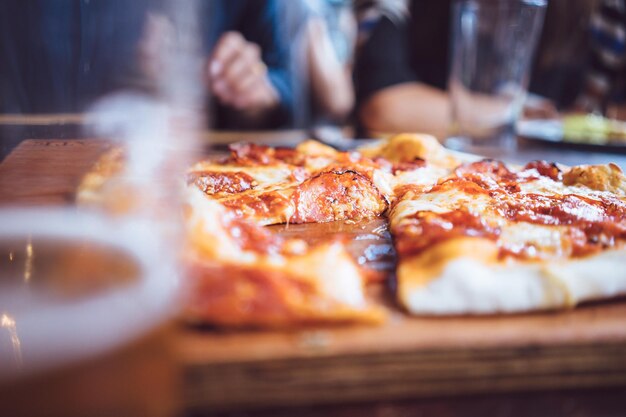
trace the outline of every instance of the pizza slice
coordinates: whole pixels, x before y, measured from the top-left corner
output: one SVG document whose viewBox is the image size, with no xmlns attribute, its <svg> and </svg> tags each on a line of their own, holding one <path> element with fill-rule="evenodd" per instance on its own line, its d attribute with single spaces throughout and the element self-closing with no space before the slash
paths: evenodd
<svg viewBox="0 0 626 417">
<path fill-rule="evenodd" d="M 379 309 L 371 307 L 366 298 L 367 273 L 357 266 L 341 239 L 308 244 L 298 238 L 278 236 L 263 225 L 290 223 L 316 223 L 388 217 L 397 257 L 398 298 L 403 307 L 413 314 L 476 314 L 517 312 L 567 307 L 583 301 L 626 294 L 626 179 L 617 165 L 568 167 L 537 161 L 520 168 L 447 150 L 430 136 L 404 134 L 366 145 L 353 152 L 341 152 L 310 140 L 292 150 L 245 144 L 233 146 L 229 156 L 198 162 L 188 172 L 187 218 L 189 245 L 182 251 L 188 268 L 189 300 L 186 316 L 193 320 L 225 325 L 281 326 L 305 323 L 354 321 L 378 322 L 383 316 Z M 124 165 L 116 162 L 109 171 L 102 167 L 86 177 L 81 190 L 86 200 L 97 200 L 103 191 L 122 182 L 106 180 Z"/>
<path fill-rule="evenodd" d="M 188 270 L 186 281 L 188 292 L 185 316 L 187 320 L 230 326 L 281 326 L 310 323 L 355 322 L 380 323 L 384 317 L 382 310 L 368 304 L 365 289 L 365 274 L 355 263 L 342 242 L 337 240 L 310 246 L 300 239 L 285 239 L 247 220 L 240 218 L 231 211 L 194 189 L 190 189 L 186 222 L 188 230 L 189 246 L 184 254 Z"/>
<path fill-rule="evenodd" d="M 200 162 L 192 167 L 188 174 L 188 183 L 199 188 L 208 196 L 231 210 L 239 217 L 251 220 L 260 225 L 296 223 L 328 222 L 342 220 L 357 220 L 380 216 L 387 210 L 392 189 L 389 184 L 391 176 L 389 163 L 381 163 L 362 157 L 358 153 L 338 151 L 314 141 L 306 141 L 294 149 L 283 149 L 249 144 L 232 146 L 230 156 Z"/>
<path fill-rule="evenodd" d="M 475 314 L 528 311 L 569 307 L 583 301 L 612 297 L 626 293 L 626 178 L 617 166 L 581 166 L 568 168 L 544 162 L 532 162 L 522 168 L 514 168 L 497 161 L 484 160 L 462 165 L 428 190 L 407 190 L 398 199 L 390 213 L 390 225 L 398 257 L 397 277 L 399 302 L 410 312 L 416 314 Z"/>
<path fill-rule="evenodd" d="M 420 187 L 433 185 L 440 178 L 464 161 L 468 160 L 468 156 L 445 150 L 434 137 L 426 135 L 404 134 L 358 148 L 352 152 L 341 152 L 315 141 L 305 141 L 292 150 L 249 144 L 232 145 L 230 156 L 211 159 L 197 163 L 188 172 L 188 183 L 196 186 L 208 196 L 234 211 L 236 215 L 253 221 L 257 224 L 267 225 L 287 223 L 314 223 L 347 220 L 359 220 L 384 215 L 402 187 Z"/>
</svg>

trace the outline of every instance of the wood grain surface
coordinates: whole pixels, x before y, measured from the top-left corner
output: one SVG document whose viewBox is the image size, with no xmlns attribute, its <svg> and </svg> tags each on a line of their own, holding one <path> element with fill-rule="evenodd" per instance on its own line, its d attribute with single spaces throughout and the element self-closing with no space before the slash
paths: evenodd
<svg viewBox="0 0 626 417">
<path fill-rule="evenodd" d="M 13 150 L 11 154 L 0 164 L 0 205 L 35 205 L 44 204 L 65 205 L 73 203 L 76 189 L 80 181 L 82 175 L 88 171 L 100 154 L 110 147 L 109 143 L 97 140 L 25 140 Z"/>
<path fill-rule="evenodd" d="M 309 329 L 293 331 L 221 331 L 183 328 L 174 342 L 176 354 L 185 369 L 186 403 L 197 408 L 216 408 L 319 404 L 372 399 L 383 400 L 441 395 L 591 387 L 626 385 L 626 302 L 617 301 L 585 306 L 571 311 L 497 317 L 413 318 L 396 311 L 385 325 L 378 327 L 359 326 Z"/>
<path fill-rule="evenodd" d="M 626 301 L 622 300 L 584 305 L 574 310 L 509 316 L 431 318 L 411 318 L 393 306 L 391 290 L 385 283 L 373 288 L 371 296 L 390 306 L 390 318 L 382 327 L 345 326 L 274 330 L 225 330 L 177 325 L 168 339 L 169 348 L 177 367 L 183 374 L 182 404 L 188 411 L 297 406 L 369 401 L 384 401 L 435 396 L 585 388 L 626 387 Z M 70 204 L 79 179 L 108 145 L 97 141 L 25 141 L 0 166 L 0 204 Z M 376 256 L 368 260 L 381 270 L 389 269 L 388 237 L 383 233 L 371 237 L 373 229 L 380 231 L 381 220 L 348 228 L 344 225 L 291 227 L 277 232 L 317 239 L 334 232 L 366 235 L 365 242 L 353 248 L 356 258 L 373 245 Z"/>
</svg>

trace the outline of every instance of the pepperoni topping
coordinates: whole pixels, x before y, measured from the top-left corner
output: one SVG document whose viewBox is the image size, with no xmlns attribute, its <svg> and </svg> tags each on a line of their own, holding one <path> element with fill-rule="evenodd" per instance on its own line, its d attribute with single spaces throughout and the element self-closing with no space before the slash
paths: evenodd
<svg viewBox="0 0 626 417">
<path fill-rule="evenodd" d="M 573 256 L 582 256 L 614 245 L 617 239 L 622 240 L 626 239 L 626 203 L 618 199 L 605 199 L 597 200 L 571 194 L 560 196 L 548 196 L 533 194 L 527 194 L 515 199 L 502 201 L 497 204 L 499 212 L 507 219 L 513 221 L 552 226 L 568 226 Z"/>
<path fill-rule="evenodd" d="M 470 179 L 462 178 L 451 178 L 441 182 L 433 187 L 430 192 L 443 192 L 451 190 L 454 191 L 459 191 L 467 194 L 474 195 L 484 194 L 488 195 L 490 187 L 476 181 Z M 495 182 L 493 186 L 498 186 Z"/>
<path fill-rule="evenodd" d="M 510 171 L 503 162 L 489 159 L 483 159 L 483 160 L 471 163 L 461 165 L 455 169 L 455 174 L 459 177 L 467 177 L 472 175 L 470 174 L 483 174 L 495 179 L 504 180 L 516 180 L 517 176 L 514 172 Z"/>
<path fill-rule="evenodd" d="M 593 222 L 609 221 L 618 223 L 624 219 L 626 204 L 618 200 L 611 202 L 604 200 L 596 200 L 577 195 L 571 194 L 560 196 L 547 196 L 533 193 L 520 195 L 514 199 L 508 199 L 504 201 L 496 202 L 496 206 L 504 217 L 510 220 L 527 222 L 546 225 L 568 225 Z"/>
<path fill-rule="evenodd" d="M 562 177 L 562 172 L 556 164 L 545 161 L 532 161 L 525 166 L 524 169 L 525 170 L 535 169 L 540 175 L 545 176 L 555 181 L 561 181 L 563 176 Z"/>
<path fill-rule="evenodd" d="M 602 195 L 591 197 L 576 194 L 554 195 L 521 192 L 520 183 L 535 181 L 539 178 L 537 174 L 547 177 L 554 181 L 562 181 L 562 173 L 557 165 L 543 161 L 535 161 L 527 164 L 520 173 L 509 170 L 501 161 L 484 160 L 462 165 L 455 170 L 455 176 L 443 180 L 426 193 L 453 193 L 457 191 L 466 195 L 488 200 L 490 205 L 476 216 L 463 207 L 457 207 L 449 213 L 420 212 L 406 219 L 395 231 L 400 255 L 415 254 L 443 240 L 461 236 L 475 236 L 498 240 L 503 230 L 501 226 L 485 222 L 493 215 L 500 218 L 500 224 L 525 223 L 551 227 L 567 227 L 560 232 L 563 250 L 575 257 L 584 256 L 615 245 L 620 241 L 626 241 L 626 202 L 618 198 Z M 535 247 L 530 238 L 526 245 L 507 247 L 507 241 L 498 241 L 501 257 L 511 256 L 526 258 L 540 256 L 541 248 Z"/>
<path fill-rule="evenodd" d="M 378 168 L 396 175 L 398 172 L 414 170 L 420 168 L 425 167 L 427 164 L 425 160 L 420 158 L 416 158 L 410 161 L 391 162 L 383 157 L 377 157 L 372 160 L 374 165 Z M 365 158 L 361 158 L 361 162 L 365 160 Z"/>
<path fill-rule="evenodd" d="M 294 223 L 325 222 L 348 219 L 355 220 L 366 218 L 376 217 L 386 210 L 387 203 L 384 197 L 369 178 L 355 171 L 348 170 L 340 171 L 324 172 L 304 182 L 297 187 L 294 199 L 296 210 L 290 221 Z"/>
<path fill-rule="evenodd" d="M 232 194 L 239 193 L 254 187 L 255 181 L 253 177 L 243 172 L 208 172 L 193 172 L 189 174 L 187 180 L 188 184 L 193 184 L 205 193 L 210 195 L 222 193 Z"/>
<path fill-rule="evenodd" d="M 475 183 L 484 189 L 489 190 L 497 190 L 503 187 L 511 192 L 517 192 L 520 190 L 519 183 L 523 181 L 527 181 L 530 179 L 523 179 L 519 177 L 517 173 L 509 170 L 503 162 L 486 159 L 476 162 L 462 165 L 455 170 L 456 176 Z"/>
<path fill-rule="evenodd" d="M 273 148 L 268 146 L 249 143 L 239 143 L 230 145 L 231 156 L 229 162 L 239 165 L 246 166 L 256 166 L 260 165 L 265 166 L 279 163 L 283 163 L 300 166 L 304 164 L 304 156 L 294 149 L 286 148 Z"/>
<path fill-rule="evenodd" d="M 469 179 L 473 181 L 487 189 L 494 189 L 498 187 L 503 187 L 512 192 L 518 192 L 520 188 L 518 184 L 537 180 L 537 175 L 523 175 L 524 171 L 535 170 L 540 176 L 544 176 L 556 181 L 562 181 L 562 173 L 559 167 L 555 163 L 551 163 L 544 161 L 533 161 L 529 163 L 523 168 L 522 173 L 517 173 L 510 170 L 503 162 L 486 159 L 476 162 L 462 165 L 455 170 L 456 177 Z"/>
<path fill-rule="evenodd" d="M 419 253 L 428 248 L 445 240 L 464 236 L 475 237 L 481 237 L 496 240 L 501 232 L 499 228 L 490 225 L 482 218 L 465 210 L 457 210 L 440 214 L 427 211 L 417 213 L 410 219 L 410 223 L 402 227 L 396 234 L 396 248 L 400 257 Z"/>
<path fill-rule="evenodd" d="M 452 178 L 434 187 L 432 191 L 458 190 L 469 195 L 488 194 L 491 198 L 490 211 L 511 222 L 522 222 L 545 226 L 568 226 L 563 238 L 569 243 L 572 257 L 584 256 L 615 245 L 618 240 L 626 240 L 626 202 L 616 198 L 606 197 L 591 198 L 573 194 L 547 196 L 539 194 L 510 192 L 505 189 L 487 191 L 481 186 L 465 178 Z M 483 237 L 496 240 L 502 232 L 502 227 L 488 224 L 482 216 L 469 213 L 466 209 L 460 208 L 446 213 L 418 212 L 395 231 L 399 255 L 416 254 L 432 245 L 447 239 L 463 236 Z M 506 246 L 507 242 L 500 242 L 500 256 L 530 257 L 537 254 L 536 250 L 531 251 L 525 250 L 533 244 L 513 249 Z"/>
</svg>

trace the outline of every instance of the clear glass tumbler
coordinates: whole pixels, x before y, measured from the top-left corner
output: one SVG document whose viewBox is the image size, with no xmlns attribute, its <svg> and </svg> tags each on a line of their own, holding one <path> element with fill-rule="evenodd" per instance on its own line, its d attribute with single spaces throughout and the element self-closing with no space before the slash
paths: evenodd
<svg viewBox="0 0 626 417">
<path fill-rule="evenodd" d="M 451 48 L 451 66 L 448 87 L 451 99 L 452 121 L 450 135 L 446 142 L 447 147 L 459 150 L 489 153 L 506 153 L 515 149 L 514 126 L 524 102 L 528 85 L 530 65 L 543 23 L 546 5 L 546 0 L 461 0 L 453 4 Z"/>
</svg>

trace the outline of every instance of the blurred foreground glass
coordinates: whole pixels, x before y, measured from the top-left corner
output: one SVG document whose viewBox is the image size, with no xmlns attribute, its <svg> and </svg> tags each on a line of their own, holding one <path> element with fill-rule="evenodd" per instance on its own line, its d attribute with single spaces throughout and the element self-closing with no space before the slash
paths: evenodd
<svg viewBox="0 0 626 417">
<path fill-rule="evenodd" d="M 41 177 L 45 187 L 27 190 L 37 195 L 68 193 L 68 199 L 76 199 L 78 207 L 32 209 L 21 207 L 0 210 L 0 383 L 81 361 L 138 338 L 174 315 L 179 307 L 178 285 L 183 269 L 179 248 L 185 247 L 185 226 L 182 215 L 185 202 L 184 174 L 192 159 L 198 157 L 197 138 L 203 119 L 204 90 L 201 86 L 203 62 L 200 33 L 199 1 L 160 0 L 160 15 L 149 7 L 157 3 L 138 5 L 132 19 L 126 19 L 122 2 L 103 1 L 79 2 L 98 21 L 108 23 L 94 26 L 89 19 L 76 20 L 71 8 L 58 8 L 69 28 L 80 23 L 94 30 L 93 39 L 107 38 L 115 31 L 139 32 L 134 26 L 147 25 L 158 39 L 153 55 L 137 64 L 131 64 L 133 53 L 97 68 L 106 75 L 117 67 L 150 65 L 154 71 L 139 73 L 134 80 L 88 94 L 77 91 L 81 106 L 66 104 L 62 95 L 44 110 L 61 114 L 8 114 L 4 120 L 25 121 L 47 127 L 58 123 L 59 131 L 66 123 L 74 123 L 76 128 L 65 136 L 71 139 L 84 126 L 88 137 L 107 138 L 107 144 L 65 141 L 55 150 L 45 142 L 46 159 L 31 149 L 22 163 L 33 162 L 31 180 L 39 173 L 50 173 L 52 178 Z M 101 44 L 78 37 L 72 46 L 96 45 L 104 57 L 114 53 L 122 46 L 133 51 L 135 43 L 125 38 Z M 116 147 L 96 163 L 96 155 L 84 150 L 96 144 L 102 150 L 112 144 Z M 83 85 L 81 78 L 50 86 L 64 93 L 67 86 Z M 90 165 L 93 171 L 106 177 L 105 181 L 93 183 L 91 175 L 83 176 Z M 15 8 L 51 20 L 55 15 L 41 15 L 37 7 Z M 64 112 L 87 109 L 88 113 L 68 114 Z M 95 81 L 98 77 L 85 77 L 85 83 Z M 55 188 L 55 178 L 65 185 Z M 30 46 L 15 38 L 24 48 Z M 4 73 L 0 67 L 0 83 Z"/>
<path fill-rule="evenodd" d="M 453 149 L 486 153 L 493 152 L 509 152 L 515 149 L 514 125 L 520 112 L 526 95 L 531 61 L 543 23 L 546 0 L 463 0 L 453 4 L 451 50 L 451 69 L 448 84 L 451 99 L 452 121 L 450 136 L 445 144 Z"/>
</svg>

